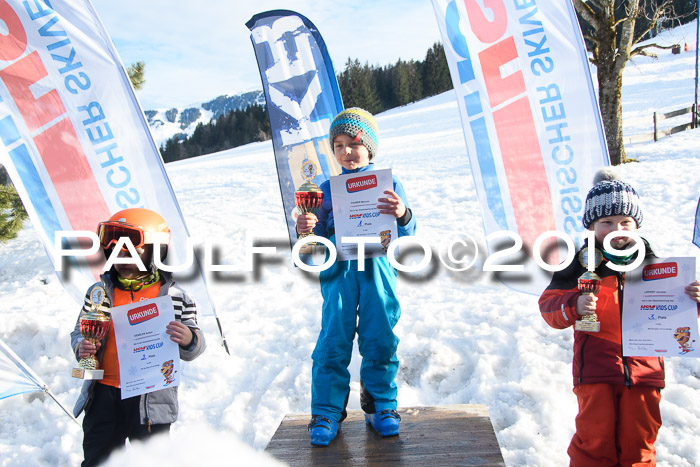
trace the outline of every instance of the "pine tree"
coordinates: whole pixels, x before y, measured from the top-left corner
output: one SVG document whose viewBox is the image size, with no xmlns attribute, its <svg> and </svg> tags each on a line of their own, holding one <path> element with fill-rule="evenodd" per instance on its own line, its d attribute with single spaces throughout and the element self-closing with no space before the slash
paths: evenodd
<svg viewBox="0 0 700 467">
<path fill-rule="evenodd" d="M 253 142 L 266 140 L 270 138 L 270 126 L 265 107 L 258 105 L 253 105 L 243 110 L 234 110 L 221 116 L 207 124 L 198 124 L 190 138 L 183 134 L 176 135 L 166 141 L 160 148 L 162 158 L 164 162 L 170 162 L 228 149 Z"/>
<path fill-rule="evenodd" d="M 338 78 L 339 84 L 345 107 L 360 107 L 372 113 L 376 113 L 381 111 L 382 107 L 375 80 L 373 69 L 367 64 L 361 65 L 358 59 L 354 60 L 348 59 L 345 69 Z"/>
<path fill-rule="evenodd" d="M 676 17 L 680 24 L 685 24 L 696 19 L 697 17 L 697 13 L 696 9 L 697 5 L 697 0 L 673 0 L 673 6 Z"/>
<path fill-rule="evenodd" d="M 441 43 L 437 42 L 427 51 L 426 56 L 421 68 L 422 74 L 424 96 L 431 96 L 439 94 L 453 88 L 447 60 L 444 52 L 444 48 Z"/>
<path fill-rule="evenodd" d="M 130 65 L 127 69 L 127 73 L 132 85 L 135 90 L 141 90 L 145 82 L 145 63 L 142 61 L 138 61 Z"/>
<path fill-rule="evenodd" d="M 408 64 L 400 59 L 393 68 L 392 77 L 392 89 L 393 99 L 396 106 L 402 106 L 408 104 L 411 100 L 409 69 Z"/>
<path fill-rule="evenodd" d="M 362 68 L 359 78 L 360 96 L 361 98 L 359 107 L 363 108 L 373 114 L 381 111 L 381 104 L 378 93 L 374 74 L 372 68 L 366 63 Z"/>
<path fill-rule="evenodd" d="M 359 60 L 352 60 L 349 57 L 344 70 L 337 79 L 345 107 L 349 107 L 358 106 L 359 96 L 359 90 L 356 82 L 356 78 L 359 72 L 360 65 Z"/>
<path fill-rule="evenodd" d="M 406 63 L 407 67 L 409 98 L 409 102 L 414 102 L 424 98 L 422 79 L 420 68 L 420 62 L 412 60 Z"/>
<path fill-rule="evenodd" d="M 12 184 L 0 184 L 0 242 L 5 242 L 15 237 L 23 225 L 23 221 L 27 218 L 27 214 L 17 192 Z M 4 173 L 4 168 L 1 167 Z"/>
</svg>

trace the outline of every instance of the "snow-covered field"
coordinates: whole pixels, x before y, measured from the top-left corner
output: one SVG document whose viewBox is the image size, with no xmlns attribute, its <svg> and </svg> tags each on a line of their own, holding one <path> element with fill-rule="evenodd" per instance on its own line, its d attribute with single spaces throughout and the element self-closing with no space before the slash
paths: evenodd
<svg viewBox="0 0 700 467">
<path fill-rule="evenodd" d="M 572 330 L 551 330 L 539 316 L 536 297 L 515 292 L 483 272 L 454 273 L 439 265 L 432 273 L 419 276 L 402 274 L 398 282 L 403 314 L 397 326 L 401 365 L 398 377 L 400 406 L 455 404 L 486 404 L 507 465 L 557 466 L 569 464 L 566 449 L 574 429 L 576 401 L 571 391 Z M 144 465 L 148 464 L 193 465 L 269 464 L 275 461 L 260 454 L 285 414 L 310 410 L 311 353 L 320 327 L 321 299 L 317 282 L 292 266 L 287 249 L 282 245 L 255 273 L 223 274 L 208 281 L 231 353 L 229 357 L 219 344 L 215 321 L 212 316 L 199 317 L 210 346 L 198 360 L 183 363 L 179 421 L 173 425 L 170 437 L 132 448 L 112 459 L 114 465 Z M 454 92 L 448 93 L 378 115 L 381 143 L 377 166 L 391 167 L 402 180 L 418 222 L 421 236 L 434 240 L 465 231 L 483 243 L 481 214 L 468 165 Z M 166 165 L 192 237 L 219 237 L 225 264 L 242 264 L 246 231 L 267 232 L 271 235 L 285 235 L 283 212 L 270 141 Z M 27 225 L 18 238 L 0 247 L 0 336 L 50 387 L 59 400 L 71 409 L 81 384 L 70 376 L 74 363 L 69 338 L 79 307 L 63 290 L 31 225 Z M 628 145 L 628 156 L 639 161 L 619 167 L 620 176 L 637 187 L 644 205 L 644 226 L 639 232 L 650 240 L 659 256 L 700 256 L 700 250 L 691 243 L 694 214 L 700 192 L 700 131 L 683 132 L 655 143 Z M 77 465 L 82 459 L 82 430 L 50 399 L 34 393 L 0 400 L 0 466 Z M 661 406 L 664 423 L 657 442 L 659 466 L 700 466 L 700 359 L 667 358 L 667 383 Z M 662 51 L 658 59 L 640 58 L 627 66 L 623 87 L 624 116 L 632 118 L 689 106 L 693 102 L 694 54 Z M 349 409 L 359 409 L 359 357 L 351 362 L 352 383 Z M 694 30 L 688 27 L 672 31 L 680 42 Z"/>
</svg>

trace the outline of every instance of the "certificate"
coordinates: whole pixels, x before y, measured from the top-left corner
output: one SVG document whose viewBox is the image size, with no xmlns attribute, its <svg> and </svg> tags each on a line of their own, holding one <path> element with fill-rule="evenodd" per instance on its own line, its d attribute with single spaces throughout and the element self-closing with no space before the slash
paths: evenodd
<svg viewBox="0 0 700 467">
<path fill-rule="evenodd" d="M 335 229 L 335 241 L 339 261 L 358 259 L 358 242 L 342 242 L 343 237 L 370 237 L 378 239 L 373 243 L 368 243 L 364 246 L 366 258 L 385 256 L 390 242 L 398 237 L 396 218 L 389 214 L 381 214 L 377 207 L 379 197 L 386 197 L 384 190 L 393 190 L 393 182 L 391 169 L 384 169 L 334 176 L 330 178 Z"/>
<path fill-rule="evenodd" d="M 698 325 L 697 304 L 685 294 L 684 288 L 695 279 L 695 258 L 671 257 L 663 259 L 655 259 L 632 271 L 626 273 L 625 280 L 622 325 L 623 356 L 671 356 L 698 357 Z"/>
<path fill-rule="evenodd" d="M 112 308 L 110 311 L 114 328 L 119 364 L 119 374 L 122 399 L 152 392 L 168 387 L 179 385 L 179 368 L 180 364 L 178 344 L 172 341 L 166 333 L 166 325 L 175 319 L 171 296 L 164 296 L 148 300 Z"/>
</svg>

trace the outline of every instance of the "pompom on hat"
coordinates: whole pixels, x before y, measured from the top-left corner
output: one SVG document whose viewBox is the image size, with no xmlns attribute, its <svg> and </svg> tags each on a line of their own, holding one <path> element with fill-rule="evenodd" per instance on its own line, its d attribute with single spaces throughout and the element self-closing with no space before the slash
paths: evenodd
<svg viewBox="0 0 700 467">
<path fill-rule="evenodd" d="M 604 217 L 620 215 L 632 217 L 636 221 L 637 227 L 641 227 L 643 217 L 638 193 L 631 185 L 618 179 L 617 175 L 611 169 L 602 169 L 596 173 L 593 182 L 595 186 L 587 193 L 582 221 L 583 225 L 587 230 L 596 220 Z"/>
<path fill-rule="evenodd" d="M 374 117 L 368 112 L 360 108 L 355 107 L 344 110 L 337 115 L 333 120 L 330 127 L 329 136 L 330 143 L 332 148 L 335 137 L 341 134 L 344 134 L 358 141 L 368 149 L 370 160 L 376 155 L 378 147 L 378 128 Z"/>
</svg>

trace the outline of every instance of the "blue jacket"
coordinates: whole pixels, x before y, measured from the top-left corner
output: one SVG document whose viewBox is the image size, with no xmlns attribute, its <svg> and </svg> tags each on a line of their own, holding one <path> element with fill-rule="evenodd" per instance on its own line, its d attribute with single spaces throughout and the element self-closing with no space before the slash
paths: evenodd
<svg viewBox="0 0 700 467">
<path fill-rule="evenodd" d="M 334 218 L 331 195 L 330 180 L 325 180 L 320 187 L 324 194 L 322 206 L 316 214 L 318 221 L 314 229 L 314 234 L 328 238 L 334 234 Z M 412 214 L 408 214 L 411 216 L 407 224 L 403 226 L 397 223 L 398 229 L 398 236 L 401 237 L 408 235 L 414 235 L 416 228 L 416 221 Z M 410 209 L 403 186 L 399 180 L 393 175 L 393 189 L 399 196 L 408 209 Z M 355 173 L 374 170 L 374 164 L 370 162 L 369 165 L 353 170 L 348 170 L 342 167 L 342 174 Z"/>
</svg>

